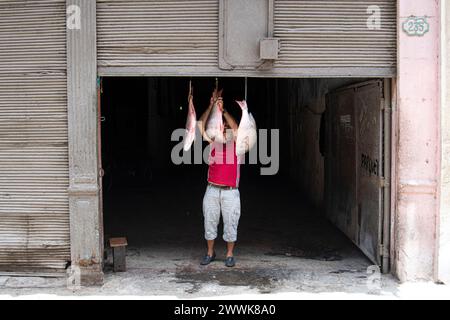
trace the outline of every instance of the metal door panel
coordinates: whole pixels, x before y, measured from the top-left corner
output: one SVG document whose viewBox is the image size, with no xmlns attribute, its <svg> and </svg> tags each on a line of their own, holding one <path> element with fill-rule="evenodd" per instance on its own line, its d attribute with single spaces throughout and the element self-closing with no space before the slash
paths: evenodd
<svg viewBox="0 0 450 320">
<path fill-rule="evenodd" d="M 383 224 L 388 218 L 389 213 L 385 211 L 388 206 L 384 206 L 385 179 L 389 168 L 384 159 L 384 153 L 390 146 L 386 145 L 391 137 L 385 137 L 383 132 L 385 117 L 390 116 L 382 111 L 385 106 L 383 80 L 374 80 L 341 89 L 329 94 L 327 98 L 327 110 L 328 116 L 327 137 L 326 175 L 327 189 L 327 215 L 331 221 L 347 235 L 365 254 L 368 258 L 378 265 L 382 264 L 382 255 L 389 251 L 383 247 Z"/>
<path fill-rule="evenodd" d="M 380 184 L 382 175 L 382 119 L 381 106 L 382 86 L 381 81 L 373 84 L 356 89 L 356 110 L 358 122 L 358 154 L 359 158 L 358 177 L 358 244 L 361 249 L 370 259 L 378 264 L 381 264 L 379 250 L 379 244 L 381 239 L 382 221 L 382 189 Z"/>
<path fill-rule="evenodd" d="M 220 2 L 219 51 L 219 67 L 222 69 L 233 69 L 237 68 L 254 70 L 264 62 L 260 58 L 260 40 L 271 36 L 273 32 L 273 0 L 224 0 Z"/>
<path fill-rule="evenodd" d="M 328 214 L 331 219 L 348 237 L 354 241 L 356 240 L 356 188 L 357 180 L 356 173 L 354 169 L 356 165 L 355 139 L 354 94 L 351 90 L 333 94 L 328 100 L 333 102 L 330 107 L 331 117 L 331 132 L 332 140 L 330 146 L 331 149 L 329 161 L 331 162 L 331 186 L 330 190 L 331 212 Z"/>
</svg>

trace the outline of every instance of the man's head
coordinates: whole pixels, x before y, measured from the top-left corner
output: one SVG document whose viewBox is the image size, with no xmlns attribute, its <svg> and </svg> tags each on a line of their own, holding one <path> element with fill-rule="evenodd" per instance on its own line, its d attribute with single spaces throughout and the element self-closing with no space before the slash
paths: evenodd
<svg viewBox="0 0 450 320">
<path fill-rule="evenodd" d="M 223 117 L 224 130 L 231 129 L 231 128 L 228 123 L 225 117 Z"/>
</svg>

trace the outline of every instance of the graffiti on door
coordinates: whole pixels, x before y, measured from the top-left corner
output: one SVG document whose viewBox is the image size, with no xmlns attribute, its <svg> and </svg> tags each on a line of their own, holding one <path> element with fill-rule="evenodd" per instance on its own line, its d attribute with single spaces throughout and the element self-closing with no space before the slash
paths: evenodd
<svg viewBox="0 0 450 320">
<path fill-rule="evenodd" d="M 361 168 L 367 172 L 368 172 L 369 176 L 374 175 L 374 176 L 378 176 L 379 174 L 379 160 L 377 159 L 373 159 L 369 156 L 365 154 L 361 154 Z"/>
</svg>

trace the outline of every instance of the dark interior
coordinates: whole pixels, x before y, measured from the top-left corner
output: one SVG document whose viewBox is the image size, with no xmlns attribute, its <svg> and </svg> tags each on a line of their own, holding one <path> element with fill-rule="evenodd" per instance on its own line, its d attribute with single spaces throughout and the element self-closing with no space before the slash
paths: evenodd
<svg viewBox="0 0 450 320">
<path fill-rule="evenodd" d="M 152 248 L 171 247 L 196 249 L 199 258 L 204 254 L 202 199 L 207 183 L 207 165 L 173 165 L 170 157 L 172 148 L 178 142 L 170 142 L 173 129 L 184 128 L 186 121 L 188 87 L 191 79 L 194 87 L 194 101 L 198 118 L 208 105 L 210 96 L 215 84 L 215 78 L 123 78 L 103 78 L 102 83 L 103 90 L 101 104 L 102 126 L 102 164 L 105 174 L 103 180 L 103 203 L 105 238 L 120 236 L 126 236 L 130 246 Z M 348 255 L 362 255 L 349 240 L 324 217 L 323 172 L 319 175 L 312 172 L 310 166 L 323 167 L 323 156 L 319 153 L 321 138 L 321 114 L 307 111 L 296 113 L 290 105 L 295 104 L 308 105 L 309 97 L 298 94 L 293 97 L 290 91 L 295 90 L 316 96 L 322 94 L 317 83 L 312 81 L 295 83 L 287 79 L 249 79 L 248 80 L 248 105 L 260 129 L 280 129 L 280 165 L 278 174 L 273 176 L 260 176 L 260 165 L 242 165 L 240 187 L 242 210 L 238 236 L 237 253 L 252 250 L 263 255 L 289 255 L 315 259 L 338 260 Z M 244 78 L 219 78 L 219 87 L 224 89 L 225 108 L 239 121 L 241 112 L 234 100 L 245 98 Z M 296 150 L 291 137 L 296 134 L 301 135 L 302 150 Z M 315 181 L 317 191 L 309 190 L 306 175 Z M 304 115 L 306 121 L 299 127 L 293 127 L 295 119 Z M 221 227 L 219 226 L 218 246 L 223 246 Z M 318 192 L 322 192 L 321 197 L 314 198 Z"/>
</svg>

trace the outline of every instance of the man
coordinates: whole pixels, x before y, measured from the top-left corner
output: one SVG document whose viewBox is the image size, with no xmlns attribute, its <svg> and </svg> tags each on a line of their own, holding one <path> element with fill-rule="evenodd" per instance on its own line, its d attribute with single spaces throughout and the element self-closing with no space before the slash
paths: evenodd
<svg viewBox="0 0 450 320">
<path fill-rule="evenodd" d="M 221 213 L 224 225 L 223 238 L 227 245 L 227 250 L 225 264 L 228 267 L 235 267 L 235 261 L 233 252 L 237 236 L 237 231 L 240 214 L 240 194 L 238 189 L 240 173 L 238 160 L 236 154 L 235 142 L 237 135 L 238 126 L 235 120 L 224 108 L 224 104 L 220 93 L 216 89 L 213 93 L 211 98 L 209 107 L 203 114 L 199 120 L 200 131 L 203 137 L 209 142 L 211 146 L 208 175 L 208 186 L 203 201 L 203 207 L 205 234 L 205 238 L 207 242 L 207 253 L 201 262 L 201 265 L 207 265 L 216 259 L 216 255 L 214 249 L 214 243 L 217 236 L 217 230 L 220 220 Z M 224 128 L 222 133 L 224 139 L 219 139 L 208 136 L 205 129 L 213 108 L 216 103 L 223 115 Z"/>
</svg>

